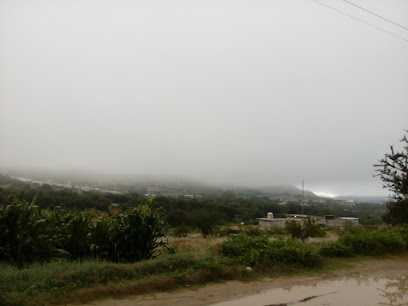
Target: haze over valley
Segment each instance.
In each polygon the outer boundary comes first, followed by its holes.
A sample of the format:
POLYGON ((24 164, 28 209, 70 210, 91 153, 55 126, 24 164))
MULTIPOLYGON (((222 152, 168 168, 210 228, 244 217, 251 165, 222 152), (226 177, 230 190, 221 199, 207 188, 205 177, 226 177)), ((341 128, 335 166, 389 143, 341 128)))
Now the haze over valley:
MULTIPOLYGON (((379 178, 375 178, 373 165, 389 150, 389 145, 397 143, 406 128, 406 115, 408 111, 408 42, 312 1, 236 2, 202 1, 196 4, 185 1, 105 1, 85 0, 80 2, 43 0, 39 1, 6 0, 0 2, 0 74, 0 171, 5 174, 15 172, 91 177, 125 181, 176 180, 197 182, 211 186, 232 186, 256 188, 261 186, 290 185, 301 189, 301 182, 305 181, 306 189, 322 195, 387 196, 379 178)), ((402 37, 404 30, 338 0, 336 8, 402 37)), ((408 20, 406 3, 397 0, 388 5, 380 1, 370 1, 370 5, 401 24, 408 20)))

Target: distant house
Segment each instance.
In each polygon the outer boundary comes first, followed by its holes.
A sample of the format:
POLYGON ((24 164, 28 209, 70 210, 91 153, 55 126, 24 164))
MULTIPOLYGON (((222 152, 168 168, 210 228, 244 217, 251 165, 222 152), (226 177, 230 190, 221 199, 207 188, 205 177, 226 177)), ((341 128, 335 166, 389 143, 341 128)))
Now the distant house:
MULTIPOLYGON (((273 213, 269 212, 266 218, 258 218, 259 225, 260 229, 264 230, 268 230, 274 228, 284 228, 287 222, 293 221, 302 223, 306 221, 307 215, 295 214, 290 214, 283 218, 274 218, 273 213)), ((324 217, 310 216, 315 219, 317 224, 329 227, 343 227, 347 224, 355 225, 359 225, 359 218, 349 217, 336 217, 332 215, 329 215, 324 217)))

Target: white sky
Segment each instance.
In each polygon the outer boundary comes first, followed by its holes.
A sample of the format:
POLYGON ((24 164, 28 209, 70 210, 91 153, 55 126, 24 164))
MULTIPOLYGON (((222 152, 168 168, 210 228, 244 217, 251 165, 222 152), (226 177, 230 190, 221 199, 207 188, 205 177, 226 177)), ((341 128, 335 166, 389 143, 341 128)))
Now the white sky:
MULTIPOLYGON (((82 0, 0 0, 0 167, 63 170, 119 174, 185 177, 215 184, 232 184, 253 186, 285 183, 299 185, 304 179, 306 190, 335 194, 383 194, 380 180, 373 177, 373 166, 402 136, 407 126, 408 102, 408 42, 369 26, 310 0, 229 1, 223 0, 168 1, 82 0)), ((354 0, 355 3, 408 27, 408 2, 401 0, 354 0)), ((321 1, 407 39, 408 31, 362 11, 340 0, 321 1)))

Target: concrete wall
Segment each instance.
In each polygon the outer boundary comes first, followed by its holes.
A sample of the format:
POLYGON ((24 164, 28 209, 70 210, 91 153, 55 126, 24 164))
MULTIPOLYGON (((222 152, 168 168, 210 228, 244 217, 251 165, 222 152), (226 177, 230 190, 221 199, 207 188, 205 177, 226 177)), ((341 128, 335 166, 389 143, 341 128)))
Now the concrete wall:
POLYGON ((274 228, 285 228, 286 221, 287 222, 291 221, 300 222, 304 222, 304 220, 300 219, 279 218, 271 219, 263 218, 259 218, 259 226, 261 230, 268 230, 274 228))
MULTIPOLYGON (((274 228, 285 228, 286 221, 287 222, 293 221, 298 222, 305 222, 305 219, 285 218, 276 218, 272 219, 264 218, 258 218, 259 222, 259 226, 261 230, 268 230, 274 228)), ((329 227, 344 227, 347 223, 355 226, 359 225, 359 219, 354 218, 350 219, 341 219, 343 218, 329 219, 321 218, 316 221, 316 224, 323 225, 329 227)))

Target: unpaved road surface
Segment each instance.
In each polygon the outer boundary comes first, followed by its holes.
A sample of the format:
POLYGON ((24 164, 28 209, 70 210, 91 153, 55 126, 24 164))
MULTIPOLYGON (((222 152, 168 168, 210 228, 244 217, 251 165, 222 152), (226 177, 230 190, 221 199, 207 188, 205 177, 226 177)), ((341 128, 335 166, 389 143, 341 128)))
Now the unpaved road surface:
POLYGON ((304 285, 311 285, 318 282, 348 278, 375 277, 396 277, 402 275, 408 275, 408 257, 401 257, 396 259, 384 259, 359 263, 354 267, 349 269, 339 270, 332 273, 314 277, 299 276, 283 277, 269 279, 269 277, 260 281, 245 283, 237 281, 215 284, 210 284, 195 290, 187 288, 169 292, 164 292, 146 295, 131 296, 121 299, 110 299, 99 301, 87 305, 121 306, 140 305, 145 306, 164 305, 168 306, 191 305, 209 305, 234 300, 264 292, 276 288, 285 288, 304 285))

